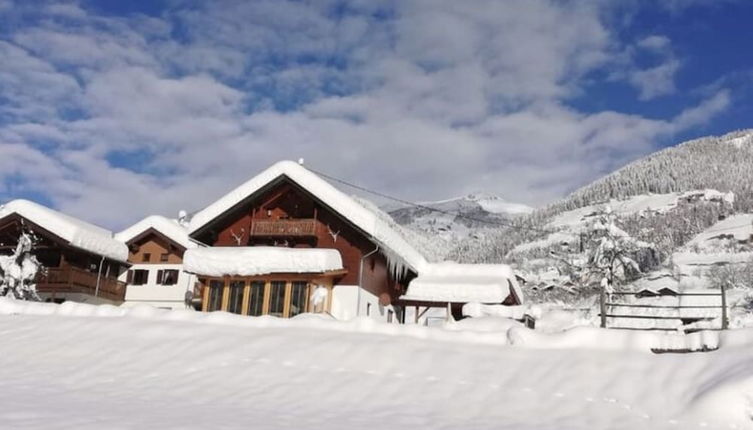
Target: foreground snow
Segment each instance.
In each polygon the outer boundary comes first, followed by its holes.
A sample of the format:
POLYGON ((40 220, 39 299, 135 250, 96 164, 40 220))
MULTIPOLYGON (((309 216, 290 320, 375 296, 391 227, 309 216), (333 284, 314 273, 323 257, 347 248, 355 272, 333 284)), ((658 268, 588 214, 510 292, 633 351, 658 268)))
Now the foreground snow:
POLYGON ((0 421, 5 428, 48 429, 222 428, 425 429, 607 429, 748 428, 753 390, 753 335, 747 331, 730 332, 720 338, 721 351, 703 354, 655 355, 646 351, 633 334, 585 328, 561 334, 539 334, 502 319, 470 319, 447 328, 403 327, 360 320, 344 323, 309 315, 291 320, 239 317, 223 313, 164 312, 143 306, 126 310, 107 306, 23 304, 0 299, 0 333, 4 350, 0 357, 0 421))

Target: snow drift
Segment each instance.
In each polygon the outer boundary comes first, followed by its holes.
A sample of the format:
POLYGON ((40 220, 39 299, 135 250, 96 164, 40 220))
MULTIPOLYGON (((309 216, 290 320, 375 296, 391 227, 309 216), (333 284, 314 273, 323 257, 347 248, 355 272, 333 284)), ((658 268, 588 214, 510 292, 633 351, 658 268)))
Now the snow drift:
POLYGON ((0 332, 3 338, 3 352, 0 356, 0 420, 6 428, 47 429, 166 429, 233 428, 419 429, 462 428, 485 429, 604 429, 751 428, 749 395, 753 390, 753 331, 730 331, 719 338, 722 348, 714 353, 682 355, 656 355, 631 348, 593 349, 595 345, 613 336, 613 332, 593 329, 591 344, 552 343, 552 334, 538 338, 539 346, 555 346, 543 352, 529 344, 509 346, 504 332, 535 333, 505 319, 476 319, 451 324, 444 328, 408 327, 360 319, 343 323, 310 313, 290 320, 242 317, 221 312, 208 314, 139 307, 128 309, 67 303, 59 305, 0 300, 0 332))

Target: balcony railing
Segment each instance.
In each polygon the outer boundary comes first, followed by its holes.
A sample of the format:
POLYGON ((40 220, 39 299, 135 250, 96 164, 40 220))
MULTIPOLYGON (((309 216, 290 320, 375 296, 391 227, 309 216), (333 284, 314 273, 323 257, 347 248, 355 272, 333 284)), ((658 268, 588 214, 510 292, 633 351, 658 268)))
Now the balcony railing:
POLYGON ((37 279, 37 291, 41 293, 50 294, 78 293, 101 297, 101 298, 119 302, 125 301, 126 284, 111 278, 105 277, 103 273, 100 278, 98 290, 97 287, 97 274, 78 268, 69 266, 62 268, 49 268, 39 275, 37 279))
POLYGON ((296 219, 294 220, 262 220, 253 222, 251 230, 251 236, 262 237, 276 237, 307 236, 316 236, 316 219, 296 219))

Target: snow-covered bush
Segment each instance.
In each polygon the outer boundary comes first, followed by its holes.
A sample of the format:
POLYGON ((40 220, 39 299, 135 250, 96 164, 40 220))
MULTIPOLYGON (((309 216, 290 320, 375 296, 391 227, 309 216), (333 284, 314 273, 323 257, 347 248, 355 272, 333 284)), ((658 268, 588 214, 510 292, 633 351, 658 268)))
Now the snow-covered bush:
POLYGON ((727 288, 732 288, 736 287, 743 288, 753 288, 753 258, 744 263, 740 264, 729 264, 712 266, 709 270, 707 274, 710 284, 714 288, 720 288, 723 286, 727 288))
POLYGON ((35 256, 31 252, 33 248, 35 238, 31 233, 22 232, 18 240, 17 246, 12 254, 0 256, 0 296, 5 296, 27 300, 39 300, 36 290, 35 278, 41 267, 41 265, 35 256))

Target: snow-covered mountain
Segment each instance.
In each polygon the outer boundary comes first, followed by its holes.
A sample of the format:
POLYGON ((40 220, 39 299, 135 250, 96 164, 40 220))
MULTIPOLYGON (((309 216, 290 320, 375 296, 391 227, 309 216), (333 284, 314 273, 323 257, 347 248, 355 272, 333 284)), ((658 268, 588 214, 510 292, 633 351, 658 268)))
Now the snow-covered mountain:
POLYGON ((411 229, 438 236, 449 241, 461 240, 471 236, 475 237, 489 229, 499 229, 508 219, 533 212, 533 208, 522 204, 509 202, 498 196, 488 193, 479 192, 460 197, 438 201, 428 202, 422 202, 417 206, 408 206, 388 208, 388 212, 397 223, 411 229))
MULTIPOLYGON (((743 130, 724 135, 695 139, 657 152, 634 162, 576 191, 557 202, 510 220, 516 226, 487 229, 483 235, 468 233, 449 254, 449 258, 469 262, 509 262, 529 278, 529 285, 543 288, 562 287, 572 294, 578 283, 563 266, 566 262, 583 263, 588 251, 584 237, 597 214, 608 206, 614 211, 619 227, 637 240, 647 243, 656 251, 655 258, 648 259, 642 268, 646 276, 657 270, 672 274, 678 283, 683 279, 695 287, 711 287, 724 275, 686 262, 707 259, 703 254, 711 252, 709 247, 698 246, 700 235, 716 232, 714 225, 728 218, 753 212, 753 130, 743 130)), ((714 260, 715 266, 748 264, 753 272, 753 265, 746 256, 735 255, 739 249, 749 249, 748 244, 730 248, 714 260)), ((719 227, 723 236, 726 223, 719 227)))

